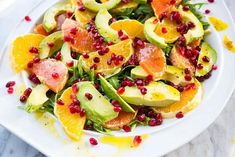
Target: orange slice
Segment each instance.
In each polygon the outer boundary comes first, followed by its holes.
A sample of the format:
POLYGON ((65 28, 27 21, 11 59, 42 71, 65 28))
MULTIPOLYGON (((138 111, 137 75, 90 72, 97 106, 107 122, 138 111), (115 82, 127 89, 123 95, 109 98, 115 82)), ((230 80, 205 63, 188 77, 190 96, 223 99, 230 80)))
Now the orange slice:
POLYGON ((94 41, 94 40, 88 32, 88 31, 81 27, 80 27, 79 23, 75 21, 70 19, 66 19, 62 26, 62 31, 64 39, 66 36, 74 39, 74 42, 68 42, 70 46, 71 46, 74 51, 82 53, 85 52, 87 53, 95 51, 94 47, 92 45, 94 41), (72 29, 73 29, 76 28, 77 30, 76 34, 72 34, 70 33, 72 29))
POLYGON ((155 16, 159 17, 162 13, 166 12, 167 13, 175 6, 179 4, 182 0, 177 0, 175 4, 171 4, 171 0, 153 0, 151 3, 151 5, 154 11, 155 15, 155 16))
POLYGON ((147 43, 146 43, 144 47, 144 48, 139 49, 138 54, 140 62, 140 66, 149 74, 153 76, 156 76, 156 74, 162 75, 164 72, 166 68, 166 59, 163 51, 159 48, 151 44, 147 43))
POLYGON ((144 39, 145 39, 144 32, 144 28, 143 24, 136 20, 126 19, 122 20, 119 20, 115 22, 114 22, 110 25, 112 29, 119 31, 117 30, 122 30, 126 32, 129 37, 133 39, 133 38, 138 37, 144 39))
POLYGON ((89 54, 89 58, 87 58, 87 59, 82 56, 81 57, 82 64, 84 68, 86 71, 90 71, 90 69, 94 63, 97 67, 95 71, 97 73, 102 73, 105 75, 110 75, 114 73, 117 69, 121 68, 122 65, 129 60, 129 59, 134 52, 132 45, 132 41, 131 39, 127 39, 127 40, 122 41, 114 45, 109 46, 109 52, 104 54, 103 56, 100 56, 98 52, 93 52, 89 54), (110 65, 106 63, 110 60, 111 56, 113 53, 117 56, 122 55, 123 57, 123 61, 120 61, 118 65, 115 65, 113 61, 110 65), (95 63, 94 60, 95 57, 98 57, 100 61, 98 62, 100 63, 95 63))
POLYGON ((157 26, 155 30, 155 33, 159 36, 163 38, 164 38, 167 43, 172 43, 177 40, 180 35, 179 31, 178 33, 176 27, 177 27, 176 23, 173 22, 168 19, 166 19, 161 22, 162 23, 157 24, 157 26), (164 28, 166 32, 163 31, 164 28))
POLYGON ((26 35, 17 37, 13 42, 12 44, 11 53, 10 51, 12 66, 15 72, 17 72, 17 73, 25 69, 27 69, 27 66, 28 62, 32 60, 37 54, 29 52, 30 48, 34 47, 37 48, 42 40, 43 40, 45 36, 38 34, 28 34, 26 35))
POLYGON ((196 88, 194 89, 190 89, 181 93, 181 96, 180 101, 177 102, 173 104, 166 107, 160 108, 154 108, 155 111, 159 112, 164 116, 162 117, 169 118, 174 118, 177 113, 180 112, 186 113, 192 110, 197 107, 197 106, 200 102, 202 98, 203 93, 202 86, 195 78, 195 83, 194 81, 196 88))
POLYGON ((34 74, 36 74, 40 81, 45 83, 51 90, 57 93, 63 89, 68 79, 68 70, 67 68, 62 62, 54 60, 55 59, 46 59, 48 60, 43 60, 38 63, 34 64, 31 70, 34 74), (53 75, 57 75, 56 77, 53 75))
POLYGON ((64 105, 61 105, 55 104, 54 112, 57 117, 59 121, 62 125, 65 131, 69 137, 73 139, 78 141, 81 137, 83 132, 84 125, 86 120, 86 117, 80 117, 80 115, 78 114, 71 114, 68 107, 72 102, 70 96, 72 93, 72 89, 71 87, 65 90, 60 98, 63 101, 64 105))

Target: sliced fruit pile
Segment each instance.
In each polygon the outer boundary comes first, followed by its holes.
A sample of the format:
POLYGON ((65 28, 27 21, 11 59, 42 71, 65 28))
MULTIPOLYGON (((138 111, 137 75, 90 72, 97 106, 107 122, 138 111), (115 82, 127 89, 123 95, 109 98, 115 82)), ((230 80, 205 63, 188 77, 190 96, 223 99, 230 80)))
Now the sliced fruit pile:
MULTIPOLYGON (((112 130, 121 130, 129 132, 139 125, 157 126, 163 123, 164 118, 181 118, 188 112, 195 108, 201 102, 203 91, 201 82, 211 77, 212 71, 216 69, 217 53, 213 48, 204 38, 204 33, 207 28, 206 22, 197 18, 199 14, 191 3, 179 0, 137 0, 133 1, 123 0, 101 0, 100 3, 94 0, 70 0, 70 2, 60 2, 49 8, 45 13, 42 22, 33 28, 35 33, 17 37, 12 44, 11 57, 13 68, 16 72, 27 71, 29 79, 32 83, 32 87, 28 88, 21 94, 20 101, 25 104, 26 112, 48 112, 55 114, 68 136, 75 140, 79 140, 84 129, 108 134, 112 130)), ((92 144, 97 145, 96 139, 89 139, 92 144)), ((6 87, 13 89, 10 82, 6 87)), ((13 93, 12 89, 9 93, 13 93)))

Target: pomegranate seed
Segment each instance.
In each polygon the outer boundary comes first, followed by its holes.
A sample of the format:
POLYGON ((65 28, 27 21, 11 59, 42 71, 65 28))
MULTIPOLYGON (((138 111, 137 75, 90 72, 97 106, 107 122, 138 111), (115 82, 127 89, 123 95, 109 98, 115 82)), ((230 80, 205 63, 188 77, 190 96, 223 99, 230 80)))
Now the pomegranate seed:
POLYGON ((75 84, 72 85, 72 90, 75 95, 78 91, 78 86, 75 84))
POLYGON ((171 0, 170 3, 172 5, 174 5, 176 2, 176 0, 171 0))
POLYGON ((209 79, 211 76, 211 72, 207 73, 204 77, 205 79, 209 79))
POLYGON ((142 141, 142 137, 138 135, 136 136, 135 136, 133 140, 133 144, 134 146, 138 146, 142 141))
POLYGON ((184 116, 185 115, 181 112, 179 112, 176 114, 176 118, 179 119, 183 118, 184 116))
POLYGON ((82 53, 82 56, 86 59, 90 58, 88 57, 90 56, 86 53, 82 53))
POLYGON ((116 54, 112 53, 111 56, 111 60, 116 60, 116 54))
POLYGON ((148 75, 146 78, 147 81, 153 81, 154 79, 152 75, 148 75))
POLYGON ((72 42, 74 40, 73 37, 69 36, 70 35, 65 35, 64 37, 64 41, 68 42, 72 42))
POLYGON ((8 94, 12 94, 14 92, 14 88, 13 87, 9 87, 7 90, 8 94))
POLYGON ((63 104, 64 106, 64 103, 62 99, 58 99, 56 102, 57 104, 62 106, 63 104))
POLYGON ((186 81, 191 81, 192 79, 193 78, 189 75, 185 75, 185 77, 184 77, 186 81))
POLYGON ((185 74, 190 74, 190 70, 187 68, 185 68, 184 71, 185 74))
POLYGON ((145 114, 140 114, 142 115, 138 115, 137 118, 140 122, 144 122, 145 120, 145 114))
POLYGON ((23 95, 27 97, 29 97, 30 93, 31 95, 32 89, 31 88, 27 88, 24 92, 23 95))
POLYGON ((52 48, 52 46, 53 48, 55 44, 52 42, 47 42, 48 47, 52 48))
POLYGON ((8 84, 4 85, 8 88, 14 86, 16 84, 15 81, 10 81, 6 83, 8 84))
POLYGON ((195 28, 195 24, 194 23, 190 21, 190 23, 189 21, 187 25, 189 29, 195 28))
POLYGON ((214 64, 212 67, 212 70, 217 70, 218 69, 217 65, 214 64))
POLYGON ((71 114, 80 113, 81 111, 81 110, 80 106, 76 105, 72 103, 73 104, 71 104, 68 106, 71 114))
POLYGON ((122 127, 125 132, 131 132, 131 127, 127 125, 125 125, 122 127))
POLYGON ((157 120, 154 118, 153 118, 149 120, 148 125, 151 126, 156 126, 157 124, 157 120))
POLYGON ((70 95, 70 99, 72 100, 76 99, 76 95, 73 93, 71 94, 70 95))
POLYGON ((183 6, 183 10, 185 11, 189 11, 189 6, 183 6))
POLYGON ((144 84, 144 83, 142 79, 136 79, 135 82, 137 86, 143 86, 144 84))
POLYGON ((115 100, 111 100, 113 101, 111 102, 113 106, 119 106, 120 105, 119 101, 115 100))
POLYGON ((119 61, 123 61, 124 59, 124 57, 122 55, 118 55, 117 58, 119 61))
POLYGON ((130 0, 121 0, 121 2, 127 4, 129 1, 130 0))
POLYGON ((205 62, 210 62, 210 61, 209 57, 205 56, 201 59, 205 62))
POLYGON ((114 63, 117 67, 120 63, 121 62, 117 59, 116 60, 115 58, 114 63))
POLYGON ((30 53, 36 53, 37 54, 39 52, 37 48, 35 47, 31 47, 29 50, 30 53))
POLYGON ((162 27, 162 33, 164 33, 164 34, 168 32, 166 28, 164 27, 162 27))
POLYGON ((59 74, 57 72, 53 72, 51 75, 53 79, 58 79, 59 78, 59 74))
POLYGON ((76 97, 75 95, 75 99, 72 100, 73 104, 76 105, 80 106, 80 102, 76 97))
POLYGON ((197 67, 197 69, 201 70, 202 68, 203 70, 203 65, 202 64, 198 64, 197 67))
POLYGON ((195 83, 191 83, 185 86, 184 87, 185 92, 186 91, 191 89, 195 90, 193 89, 196 89, 196 87, 195 83))
POLYGON ((215 1, 213 0, 208 0, 209 3, 213 3, 215 1))
POLYGON ((123 109, 119 106, 114 106, 113 110, 116 112, 119 112, 123 109))
POLYGON ((85 93, 85 97, 89 100, 90 100, 94 97, 89 93, 85 93))
POLYGON ((158 23, 158 19, 156 18, 153 22, 153 24, 157 24, 158 23))
POLYGON ((84 117, 86 114, 85 110, 83 109, 81 109, 80 113, 80 117, 84 117))
POLYGON ((69 11, 66 12, 66 13, 69 19, 71 16, 73 16, 73 12, 69 11))
POLYGON ((57 60, 61 60, 62 59, 62 55, 60 51, 59 54, 58 52, 54 58, 57 60))
POLYGON ((124 87, 120 87, 117 91, 118 94, 120 95, 124 93, 125 92, 125 88, 124 87))
POLYGON ((106 44, 109 46, 113 45, 114 44, 110 41, 106 44))
POLYGON ((96 139, 94 138, 90 138, 89 141, 91 145, 98 145, 98 143, 96 139))
POLYGON ((30 22, 31 20, 32 19, 28 16, 26 16, 24 17, 25 21, 30 22))
POLYGON ((120 37, 121 40, 125 40, 130 38, 126 35, 124 35, 120 37))
POLYGON ((101 56, 103 56, 105 54, 103 50, 98 50, 98 54, 101 56))
POLYGON ((97 68, 97 64, 94 64, 89 68, 92 69, 96 70, 97 68))
POLYGON ((40 62, 40 58, 39 57, 35 57, 33 60, 34 63, 39 63, 40 62))
POLYGON ((99 63, 100 62, 100 58, 98 57, 96 57, 92 60, 96 63, 99 63))
POLYGON ((73 61, 69 61, 71 62, 66 62, 66 65, 69 67, 73 67, 74 63, 73 61))
POLYGON ((144 87, 140 89, 140 91, 142 95, 146 95, 147 93, 147 89, 144 87))
POLYGON ((70 31, 70 34, 76 35, 78 30, 75 26, 74 29, 73 27, 70 31))
POLYGON ((21 95, 23 96, 20 96, 20 100, 22 103, 26 102, 27 98, 25 95, 21 95))
POLYGON ((32 68, 34 63, 35 62, 31 61, 29 62, 28 62, 27 66, 28 68, 32 68))
POLYGON ((82 5, 78 7, 78 10, 83 12, 84 11, 87 9, 82 5))
POLYGON ((184 87, 182 86, 178 86, 177 90, 180 92, 183 92, 184 91, 184 87))
POLYGON ((120 37, 124 35, 123 31, 121 30, 118 31, 118 36, 120 37))
POLYGON ((167 18, 167 14, 168 13, 164 12, 160 15, 163 19, 166 18, 167 18))
POLYGON ((208 9, 206 9, 205 12, 205 14, 210 14, 211 11, 208 9))

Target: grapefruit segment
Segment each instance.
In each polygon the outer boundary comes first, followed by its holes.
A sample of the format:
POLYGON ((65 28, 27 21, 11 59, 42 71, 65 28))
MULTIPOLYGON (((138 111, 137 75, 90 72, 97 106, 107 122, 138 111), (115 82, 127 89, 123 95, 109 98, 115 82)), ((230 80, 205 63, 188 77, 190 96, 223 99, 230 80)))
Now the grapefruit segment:
POLYGON ((46 59, 48 60, 43 60, 38 63, 34 64, 31 70, 32 73, 36 74, 40 81, 44 83, 53 91, 57 93, 63 89, 68 79, 68 70, 66 66, 61 62, 57 61, 53 59, 46 59), (56 74, 59 77, 52 76, 56 74))
POLYGON ((140 66, 149 74, 153 76, 156 76, 157 74, 162 75, 164 73, 166 66, 166 61, 164 53, 161 49, 151 44, 147 43, 146 42, 144 48, 139 49, 137 53, 138 53, 138 57, 140 62, 140 66))
POLYGON ((72 102, 72 98, 71 100, 70 96, 72 93, 72 89, 71 87, 65 90, 60 98, 64 104, 64 105, 55 104, 54 112, 57 117, 59 121, 62 125, 65 131, 69 137, 73 139, 78 141, 81 138, 84 126, 86 119, 86 117, 80 117, 80 114, 71 114, 69 108, 69 106, 72 102))
POLYGON ((62 30, 63 36, 65 41, 67 41, 74 51, 81 53, 85 52, 86 53, 92 52, 96 50, 94 48, 92 45, 94 41, 94 40, 90 34, 89 35, 88 31, 81 27, 78 22, 75 21, 70 19, 66 19, 62 26, 62 30), (75 29, 76 29, 76 32, 71 33, 71 30, 75 29), (71 39, 68 41, 66 40, 71 39))

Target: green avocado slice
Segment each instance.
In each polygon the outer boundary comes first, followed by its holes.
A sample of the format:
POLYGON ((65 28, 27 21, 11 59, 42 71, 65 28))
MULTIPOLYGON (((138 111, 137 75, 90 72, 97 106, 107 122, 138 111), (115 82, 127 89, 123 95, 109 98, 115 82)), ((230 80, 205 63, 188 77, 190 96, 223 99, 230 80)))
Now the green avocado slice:
POLYGON ((205 75, 211 71, 214 64, 216 63, 217 59, 217 54, 215 50, 206 42, 203 42, 202 45, 200 54, 198 59, 198 63, 196 64, 200 64, 204 67, 201 69, 196 69, 196 71, 195 76, 200 77, 205 75), (205 57, 205 56, 209 58, 209 62, 205 62, 203 61, 203 57, 205 57))
POLYGON ((159 36, 154 32, 156 28, 158 22, 158 19, 156 17, 153 17, 149 18, 149 19, 145 21, 144 26, 144 33, 147 40, 151 43, 161 48, 163 48, 167 47, 167 42, 166 44, 165 39, 159 36), (156 20, 157 22, 155 22, 156 20))
POLYGON ((147 89, 147 93, 145 95, 141 94, 140 90, 136 86, 132 87, 125 87, 125 92, 121 95, 120 96, 128 103, 139 106, 145 105, 146 106, 160 107, 164 107, 176 102, 180 100, 180 92, 176 89, 171 86, 167 85, 162 82, 152 82, 148 85, 144 87, 147 89))
POLYGON ((64 12, 69 11, 67 10, 72 10, 71 5, 69 3, 65 2, 58 2, 60 3, 56 3, 55 5, 48 9, 44 15, 43 21, 43 25, 44 29, 48 32, 50 32, 56 28, 57 23, 55 19, 56 16, 63 13, 64 12))
POLYGON ((99 76, 100 82, 103 89, 105 93, 108 97, 118 101, 120 104, 120 105, 124 111, 128 112, 132 112, 135 113, 135 110, 127 103, 119 96, 113 86, 104 78, 100 75, 99 76))
POLYGON ((25 107, 25 110, 30 113, 37 111, 38 109, 42 107, 44 103, 48 100, 48 98, 46 94, 49 89, 46 85, 42 84, 40 84, 33 88, 31 93, 27 100, 25 107))
MULTIPOLYGON (((78 61, 72 58, 71 55, 71 50, 70 45, 66 42, 65 42, 62 47, 61 49, 61 53, 62 59, 61 61, 66 65, 68 64, 66 63, 73 61, 75 66, 76 64, 77 66, 78 61)), ((69 70, 72 70, 72 68, 69 68, 69 70)))
POLYGON ((53 55, 56 52, 61 49, 62 46, 64 42, 62 39, 62 32, 60 31, 53 33, 43 39, 39 45, 39 55, 40 59, 44 59, 49 57, 53 55), (48 44, 49 43, 53 43, 54 46, 53 47, 49 47, 48 44))
POLYGON ((96 16, 95 23, 96 26, 100 35, 107 41, 110 42, 110 41, 114 43, 117 43, 121 41, 118 35, 118 32, 110 27, 109 22, 109 21, 112 17, 106 9, 103 9, 99 10, 99 11, 96 16))
POLYGON ((118 115, 118 113, 113 110, 113 106, 94 86, 91 82, 81 82, 77 83, 79 90, 77 94, 77 97, 81 104, 81 106, 86 112, 86 114, 87 118, 94 122, 99 124, 103 124, 108 121, 109 121, 117 117, 118 115), (90 100, 88 100, 85 96, 86 93, 90 93, 92 95, 92 99, 90 100))
POLYGON ((97 12, 102 9, 106 9, 109 10, 113 8, 118 5, 121 1, 122 0, 110 0, 106 2, 103 3, 99 3, 94 0, 82 0, 83 5, 87 8, 92 11, 97 12))

